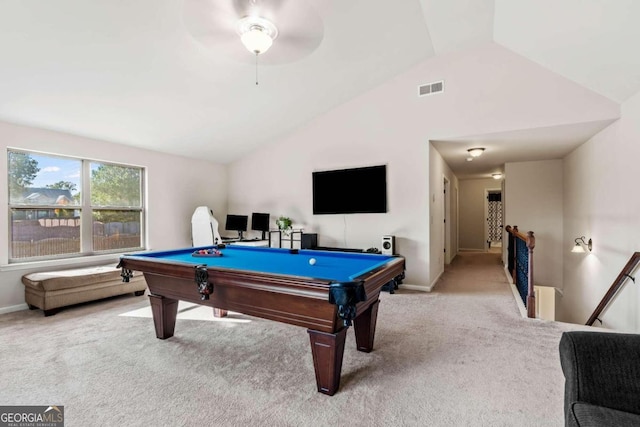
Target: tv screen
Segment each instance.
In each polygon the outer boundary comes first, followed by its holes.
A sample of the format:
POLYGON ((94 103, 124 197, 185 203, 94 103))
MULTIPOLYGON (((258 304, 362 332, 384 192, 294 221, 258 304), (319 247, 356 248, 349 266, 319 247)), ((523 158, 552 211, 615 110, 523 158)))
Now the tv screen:
POLYGON ((270 215, 269 213, 252 213, 251 229, 257 231, 269 231, 269 227, 270 215))
POLYGON ((246 231, 248 222, 248 216, 244 215, 230 215, 232 214, 228 215, 227 214, 225 228, 226 230, 241 231, 246 231))
POLYGON ((359 213, 387 213, 386 165, 375 166, 338 170, 313 172, 312 176, 313 186, 313 214, 336 214, 359 213))

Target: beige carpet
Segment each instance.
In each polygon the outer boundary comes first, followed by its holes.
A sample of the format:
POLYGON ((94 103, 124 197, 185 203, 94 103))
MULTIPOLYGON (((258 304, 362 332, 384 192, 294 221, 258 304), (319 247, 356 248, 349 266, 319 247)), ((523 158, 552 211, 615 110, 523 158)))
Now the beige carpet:
MULTIPOLYGON (((177 319, 182 320, 195 320, 228 323, 250 323, 253 319, 252 317, 243 315, 240 313, 229 311, 227 317, 214 317, 212 308, 189 302, 179 301, 177 319)), ((132 317, 140 317, 150 319, 152 319, 152 311, 149 303, 144 306, 121 314, 119 316, 132 317)))
POLYGON ((190 307, 182 307, 174 338, 163 341, 155 338, 152 320, 144 314, 148 309, 147 297, 125 296, 69 308, 45 319, 40 311, 25 311, 0 315, 1 405, 65 405, 66 427, 81 426, 438 426, 563 426, 563 380, 557 351, 561 332, 578 326, 520 318, 497 254, 461 253, 431 293, 410 292, 401 288, 393 295, 382 293, 374 351, 368 354, 356 351, 352 330, 347 336, 340 391, 333 397, 317 394, 308 335, 305 329, 237 314, 227 321, 189 320, 190 307))

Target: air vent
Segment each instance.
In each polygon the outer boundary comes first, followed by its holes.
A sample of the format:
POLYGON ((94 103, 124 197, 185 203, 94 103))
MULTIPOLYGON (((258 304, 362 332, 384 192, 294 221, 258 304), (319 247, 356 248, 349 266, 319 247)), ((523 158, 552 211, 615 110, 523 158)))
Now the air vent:
POLYGON ((419 86, 419 96, 425 96, 432 95, 434 94, 443 92, 444 88, 444 81, 442 80, 440 81, 434 82, 427 84, 419 86))

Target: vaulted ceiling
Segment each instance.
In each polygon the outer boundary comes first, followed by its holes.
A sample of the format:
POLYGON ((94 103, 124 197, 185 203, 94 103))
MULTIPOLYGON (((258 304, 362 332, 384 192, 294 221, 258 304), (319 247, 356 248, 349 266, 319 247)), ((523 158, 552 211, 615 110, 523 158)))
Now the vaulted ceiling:
MULTIPOLYGON (((613 101, 621 102, 640 90, 640 55, 635 51, 640 37, 640 2, 633 0, 375 0, 110 0, 0 0, 0 120, 50 129, 161 151, 201 157, 224 163, 235 160, 259 146, 282 138, 307 122, 433 56, 468 49, 493 41, 613 101), (280 32, 269 52, 256 58, 244 48, 235 29, 236 21, 252 7, 275 23, 280 32)), ((600 129, 596 126, 556 129, 551 136, 538 129, 537 138, 563 138, 575 145, 600 129)), ((505 135, 483 135, 476 138, 503 140, 505 135)), ((522 153, 518 159, 534 158, 536 153, 522 153)))

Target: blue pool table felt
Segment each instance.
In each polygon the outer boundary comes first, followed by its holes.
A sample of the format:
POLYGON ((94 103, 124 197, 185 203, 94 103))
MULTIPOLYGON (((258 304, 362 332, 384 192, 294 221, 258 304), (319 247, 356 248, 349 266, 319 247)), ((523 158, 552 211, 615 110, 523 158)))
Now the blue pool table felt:
POLYGON ((223 256, 211 257, 193 256, 194 251, 212 247, 189 248, 177 250, 152 252, 133 255, 154 259, 215 267, 267 273, 326 279, 341 282, 350 281, 388 262, 393 256, 375 254, 309 250, 297 250, 297 253, 291 253, 291 249, 269 248, 228 245, 220 250, 223 256), (313 266, 308 261, 314 257, 316 262, 313 266))

